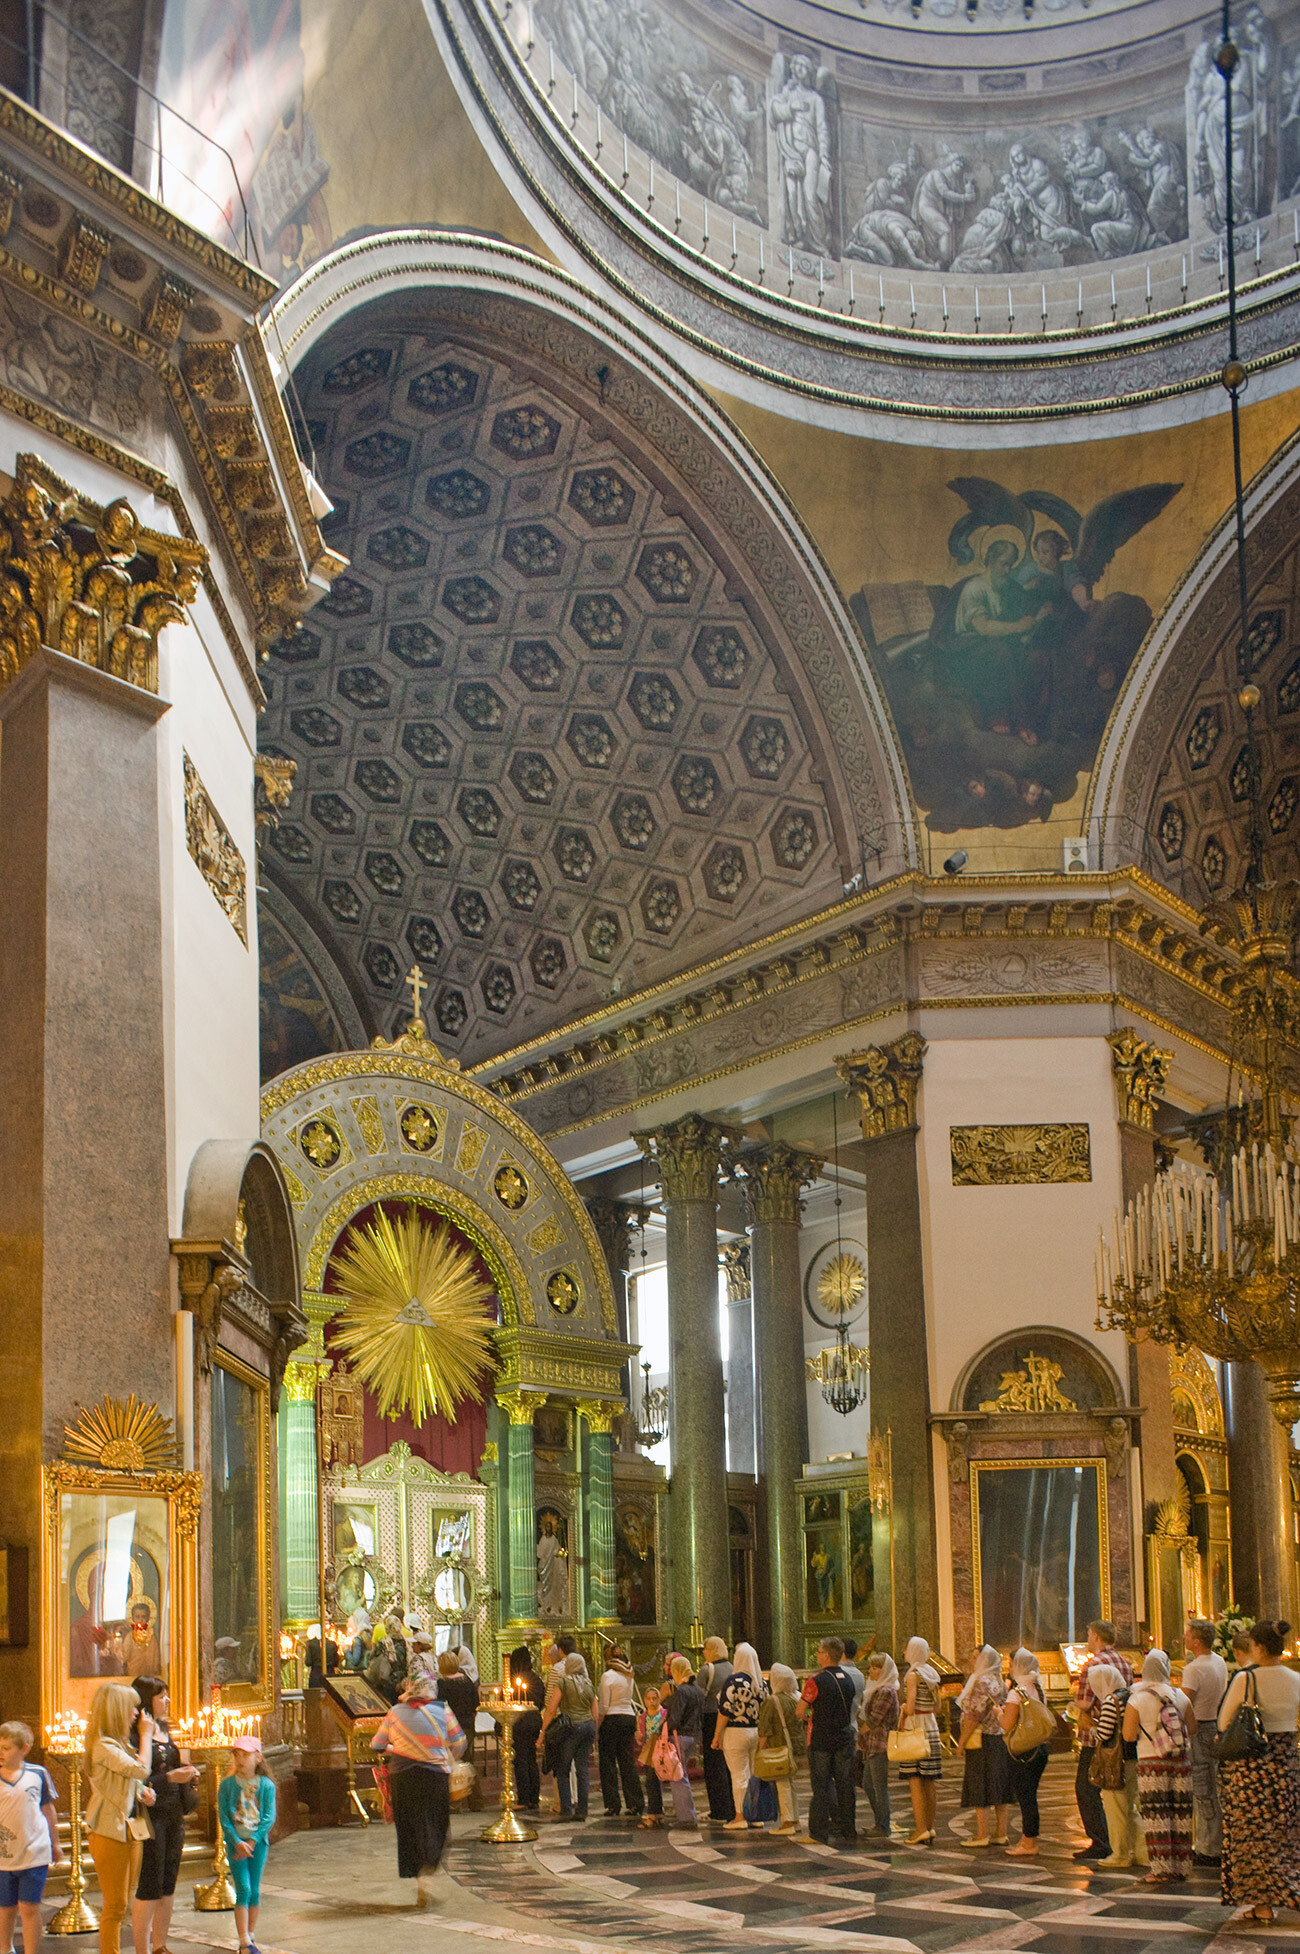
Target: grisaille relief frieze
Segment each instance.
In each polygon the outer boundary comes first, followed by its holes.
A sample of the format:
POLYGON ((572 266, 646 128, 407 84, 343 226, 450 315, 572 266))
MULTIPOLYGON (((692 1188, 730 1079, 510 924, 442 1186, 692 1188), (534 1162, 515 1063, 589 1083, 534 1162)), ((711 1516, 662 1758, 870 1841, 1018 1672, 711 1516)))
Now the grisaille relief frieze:
POLYGON ((0 285, 0 381, 22 395, 129 446, 137 453, 158 463, 164 459, 164 412, 162 392, 154 376, 124 352, 100 342, 66 317, 6 283, 0 285))

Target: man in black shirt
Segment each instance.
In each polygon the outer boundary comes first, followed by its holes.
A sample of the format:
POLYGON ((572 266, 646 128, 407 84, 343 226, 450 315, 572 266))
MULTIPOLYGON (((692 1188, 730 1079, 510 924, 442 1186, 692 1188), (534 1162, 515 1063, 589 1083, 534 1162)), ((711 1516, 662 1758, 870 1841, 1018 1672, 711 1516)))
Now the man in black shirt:
POLYGON ((812 1795, 809 1816, 809 1834, 821 1843, 830 1844, 830 1788, 834 1785, 837 1834, 845 1844, 856 1840, 856 1818, 853 1767, 855 1732, 851 1713, 854 1693, 852 1681, 841 1665, 845 1647, 837 1637, 827 1637, 820 1643, 817 1653, 818 1670, 806 1680, 802 1694, 800 1713, 808 1722, 808 1751, 812 1795))

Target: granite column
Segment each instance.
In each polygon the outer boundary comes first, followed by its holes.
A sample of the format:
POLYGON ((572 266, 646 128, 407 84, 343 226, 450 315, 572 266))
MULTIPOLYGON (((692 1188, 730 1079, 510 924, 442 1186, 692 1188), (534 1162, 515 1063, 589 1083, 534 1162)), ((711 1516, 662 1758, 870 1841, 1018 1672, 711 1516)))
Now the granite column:
POLYGON ((910 1031, 890 1043, 867 1048, 837 1061, 842 1077, 861 1100, 861 1128, 866 1147, 867 1228, 872 1435, 892 1440, 891 1503, 873 1523, 873 1577, 878 1634, 897 1649, 915 1632, 937 1645, 939 1630, 934 1491, 930 1432, 929 1365, 917 1151, 917 1099, 926 1044, 919 1034, 910 1031))
POLYGON ((800 1191, 819 1173, 821 1161, 780 1141, 746 1152, 739 1163, 747 1183, 752 1226, 750 1239, 755 1353, 757 1457, 765 1486, 768 1548, 766 1576, 769 1598, 772 1659, 799 1661, 798 1631, 803 1612, 800 1524, 797 1511, 797 1487, 809 1449, 799 1249, 800 1191))
POLYGON ((665 1203, 670 1364, 671 1522, 671 1628, 681 1647, 696 1616, 707 1634, 730 1635, 730 1558, 726 1472, 725 1399, 719 1328, 717 1210, 718 1178, 730 1135, 696 1113, 636 1139, 656 1167, 665 1203))
POLYGON ((1294 1620, 1294 1554, 1290 1534, 1289 1436, 1273 1413, 1264 1372, 1253 1362, 1228 1363, 1225 1417, 1228 1451, 1233 1597, 1236 1610, 1246 1615, 1294 1620))

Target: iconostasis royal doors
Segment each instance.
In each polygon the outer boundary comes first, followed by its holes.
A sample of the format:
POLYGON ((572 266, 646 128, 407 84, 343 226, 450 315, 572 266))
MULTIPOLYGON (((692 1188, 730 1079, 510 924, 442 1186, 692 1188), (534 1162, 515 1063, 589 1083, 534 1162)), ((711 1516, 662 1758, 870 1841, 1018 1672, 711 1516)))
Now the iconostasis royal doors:
POLYGON ((361 1606, 373 1621, 395 1604, 404 1616, 413 1613, 434 1628, 463 1628, 460 1638, 473 1647, 481 1638, 474 1632, 490 1595, 489 1548, 495 1523, 492 1489, 464 1473, 446 1474, 412 1455, 409 1445, 399 1440, 383 1456, 329 1475, 322 1485, 322 1558, 325 1616, 342 1627, 361 1606))

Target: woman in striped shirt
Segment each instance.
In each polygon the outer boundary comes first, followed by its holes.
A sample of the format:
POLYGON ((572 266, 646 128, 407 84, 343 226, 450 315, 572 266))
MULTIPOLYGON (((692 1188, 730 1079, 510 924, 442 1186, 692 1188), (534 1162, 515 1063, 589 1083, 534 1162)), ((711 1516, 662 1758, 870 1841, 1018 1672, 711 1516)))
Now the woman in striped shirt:
POLYGON ((438 1869, 450 1820, 450 1774, 454 1762, 466 1749, 466 1738, 449 1703, 435 1699, 433 1681, 421 1671, 416 1675, 397 1704, 389 1710, 373 1737, 371 1746, 385 1755, 397 1842, 399 1878, 417 1878, 417 1907, 428 1907, 431 1897, 425 1883, 438 1869))

